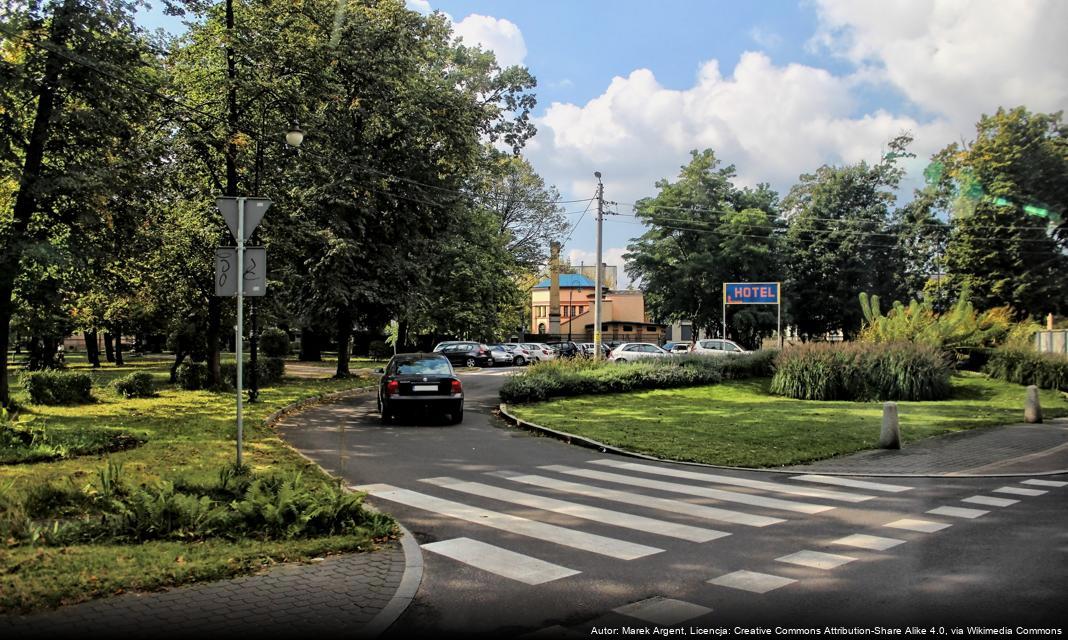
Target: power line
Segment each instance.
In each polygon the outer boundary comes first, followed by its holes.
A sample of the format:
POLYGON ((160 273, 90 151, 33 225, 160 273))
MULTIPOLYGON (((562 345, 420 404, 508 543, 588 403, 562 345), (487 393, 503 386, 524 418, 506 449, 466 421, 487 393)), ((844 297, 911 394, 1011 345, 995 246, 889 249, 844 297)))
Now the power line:
POLYGON ((582 212, 580 216, 576 221, 569 232, 567 237, 562 244, 566 245, 570 240, 574 232, 579 224, 583 219, 585 215, 588 211, 592 205, 593 201, 597 199, 595 198, 590 199, 586 207, 582 212))

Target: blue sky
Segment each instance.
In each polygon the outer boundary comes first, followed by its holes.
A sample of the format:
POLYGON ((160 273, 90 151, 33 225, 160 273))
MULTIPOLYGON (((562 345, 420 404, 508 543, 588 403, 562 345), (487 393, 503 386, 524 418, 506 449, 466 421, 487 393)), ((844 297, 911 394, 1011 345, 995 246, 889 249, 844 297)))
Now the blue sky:
MULTIPOLYGON (((537 136, 524 151, 537 170, 568 199, 589 197, 595 190, 594 170, 603 173, 606 199, 627 203, 655 194, 655 180, 674 177, 692 149, 712 148, 727 163, 735 164, 742 184, 768 182, 784 196, 799 175, 825 164, 878 160, 891 136, 910 130, 918 158, 908 164, 908 187, 918 185, 928 156, 951 142, 973 138, 975 120, 1001 106, 1024 105, 1039 112, 1068 109, 1068 3, 1061 0, 767 0, 756 2, 717 0, 406 0, 412 10, 445 12, 464 41, 492 49, 503 63, 527 65, 538 80, 537 136)), ((621 265, 627 241, 643 232, 630 218, 608 217, 605 226, 606 262, 621 265)), ((593 261, 594 223, 587 213, 565 249, 575 263, 593 261)), ((569 204, 570 220, 577 221, 581 214, 569 204)), ((615 209, 626 214, 631 209, 623 203, 615 209)))

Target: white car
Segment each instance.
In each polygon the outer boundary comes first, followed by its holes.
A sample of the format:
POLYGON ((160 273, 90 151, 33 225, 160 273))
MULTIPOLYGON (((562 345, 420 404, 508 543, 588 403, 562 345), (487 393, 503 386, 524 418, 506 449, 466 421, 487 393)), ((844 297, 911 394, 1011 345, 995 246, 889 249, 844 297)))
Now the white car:
POLYGON ((489 350, 494 366, 513 366, 515 359, 514 353, 504 345, 498 345, 489 345, 489 350))
POLYGON ((653 358, 660 358, 671 357, 670 353, 653 344, 645 343, 623 343, 616 347, 609 355, 609 360, 615 362, 621 362, 634 361, 653 358))
POLYGON ((732 341, 719 339, 707 339, 698 341, 691 348, 690 353, 702 355, 712 355, 719 356, 748 353, 749 352, 732 341))
POLYGON ((500 345, 510 352, 513 356, 513 363, 517 366, 523 366, 533 361, 534 361, 529 350, 522 345, 517 343, 504 343, 500 345))
POLYGON ((556 351, 547 345, 542 343, 522 343, 521 346, 529 352, 531 361, 536 362, 546 361, 555 359, 559 356, 556 351))

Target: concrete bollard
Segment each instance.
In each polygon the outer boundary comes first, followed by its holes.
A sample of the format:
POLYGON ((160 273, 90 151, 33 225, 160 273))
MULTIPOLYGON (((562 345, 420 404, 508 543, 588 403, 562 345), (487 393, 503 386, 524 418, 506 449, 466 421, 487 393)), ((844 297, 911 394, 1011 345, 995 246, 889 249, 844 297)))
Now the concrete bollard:
POLYGON ((1027 423, 1043 423, 1039 395, 1038 386, 1032 385, 1027 387, 1027 392, 1024 411, 1024 418, 1027 423))
POLYGON ((900 431, 897 406, 896 402, 885 402, 884 407, 881 432, 879 442, 879 447, 885 449, 901 449, 900 431))

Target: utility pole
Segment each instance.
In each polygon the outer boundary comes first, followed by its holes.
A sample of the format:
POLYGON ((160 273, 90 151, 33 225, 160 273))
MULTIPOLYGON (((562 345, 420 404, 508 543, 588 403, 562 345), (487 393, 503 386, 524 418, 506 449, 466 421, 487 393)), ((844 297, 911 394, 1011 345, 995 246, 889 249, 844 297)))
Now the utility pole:
POLYGON ((593 172, 598 181, 597 200, 597 220, 595 287, 594 326, 593 340, 595 347, 595 360, 603 360, 602 345, 602 336, 601 332, 602 322, 602 236, 603 210, 603 186, 600 172, 593 172))

